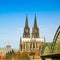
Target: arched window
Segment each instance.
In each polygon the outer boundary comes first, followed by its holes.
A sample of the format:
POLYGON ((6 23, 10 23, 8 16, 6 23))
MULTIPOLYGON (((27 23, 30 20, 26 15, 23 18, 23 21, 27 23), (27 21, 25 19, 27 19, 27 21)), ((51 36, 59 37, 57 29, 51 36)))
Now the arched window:
POLYGON ((32 43, 30 43, 30 48, 32 48, 32 43))
POLYGON ((38 48, 37 41, 36 43, 36 48, 38 48))
POLYGON ((35 43, 33 43, 33 48, 35 48, 35 43))
POLYGON ((22 44, 20 44, 20 50, 22 50, 22 44))

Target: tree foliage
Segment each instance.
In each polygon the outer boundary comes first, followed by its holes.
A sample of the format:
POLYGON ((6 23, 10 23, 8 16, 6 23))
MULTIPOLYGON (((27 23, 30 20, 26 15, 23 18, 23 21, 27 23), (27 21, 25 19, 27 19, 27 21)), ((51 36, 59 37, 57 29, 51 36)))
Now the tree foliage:
POLYGON ((6 54, 5 58, 8 60, 30 60, 30 59, 27 53, 25 52, 19 53, 21 52, 16 52, 18 53, 12 53, 6 54))

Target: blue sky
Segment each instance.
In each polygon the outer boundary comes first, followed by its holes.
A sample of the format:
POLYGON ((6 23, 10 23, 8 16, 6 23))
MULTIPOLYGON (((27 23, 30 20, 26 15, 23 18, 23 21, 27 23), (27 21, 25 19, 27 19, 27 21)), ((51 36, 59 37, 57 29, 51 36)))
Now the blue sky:
POLYGON ((37 23, 40 30, 39 29, 40 35, 40 37, 45 37, 46 42, 52 42, 53 40, 54 35, 57 29, 60 24, 60 1, 58 0, 0 0, 0 47, 4 47, 9 44, 14 48, 19 48, 19 44, 20 36, 22 36, 23 32, 23 29, 25 24, 26 14, 28 15, 29 27, 32 29, 34 21, 34 17, 36 13, 37 21, 37 23))

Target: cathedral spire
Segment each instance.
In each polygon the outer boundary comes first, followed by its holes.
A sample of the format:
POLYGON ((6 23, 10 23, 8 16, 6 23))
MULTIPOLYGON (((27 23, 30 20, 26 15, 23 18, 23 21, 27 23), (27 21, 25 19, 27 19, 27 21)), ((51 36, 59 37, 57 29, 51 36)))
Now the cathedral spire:
POLYGON ((37 26, 36 15, 35 16, 34 21, 34 25, 32 29, 32 37, 37 38, 39 38, 39 30, 37 26))
POLYGON ((25 27, 28 27, 28 16, 26 14, 26 18, 25 27))
POLYGON ((28 18, 26 14, 26 20, 24 29, 23 38, 29 38, 30 36, 30 29, 28 25, 28 18))
POLYGON ((36 15, 35 14, 34 23, 34 27, 37 27, 36 15))

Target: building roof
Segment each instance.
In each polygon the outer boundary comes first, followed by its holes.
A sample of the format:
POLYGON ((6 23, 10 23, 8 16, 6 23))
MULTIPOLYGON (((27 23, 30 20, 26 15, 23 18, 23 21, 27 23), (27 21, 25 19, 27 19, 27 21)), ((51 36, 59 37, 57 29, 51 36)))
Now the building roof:
POLYGON ((44 38, 22 38, 21 37, 22 41, 27 42, 28 41, 32 41, 43 42, 45 41, 44 38))
POLYGON ((0 51, 2 52, 2 56, 3 56, 7 55, 5 54, 12 51, 13 50, 10 45, 8 45, 4 48, 1 48, 0 51))

